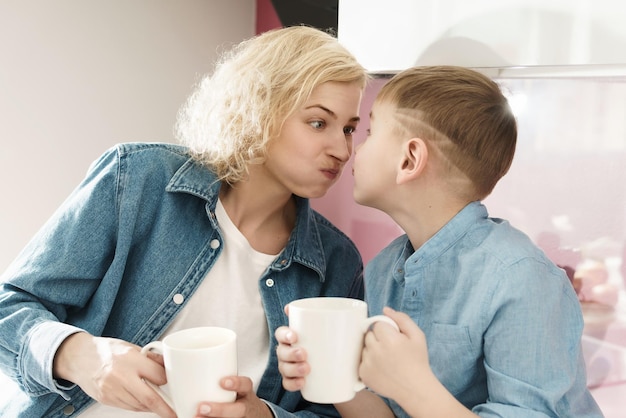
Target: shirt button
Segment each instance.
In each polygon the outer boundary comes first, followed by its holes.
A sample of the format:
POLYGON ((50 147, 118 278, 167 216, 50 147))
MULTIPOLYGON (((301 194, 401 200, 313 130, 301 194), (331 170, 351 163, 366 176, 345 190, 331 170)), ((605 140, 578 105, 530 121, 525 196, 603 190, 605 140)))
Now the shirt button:
POLYGON ((267 287, 273 287, 274 285, 274 280, 272 279, 267 279, 266 282, 265 281, 267 287))
POLYGON ((184 296, 181 294, 175 294, 173 298, 173 302, 178 305, 182 304, 184 301, 184 296))
POLYGON ((63 408, 63 414, 67 416, 72 415, 75 411, 75 407, 72 405, 68 405, 63 408))
POLYGON ((220 244, 219 240, 217 239, 213 239, 210 243, 210 247, 213 249, 215 249, 219 248, 220 244))

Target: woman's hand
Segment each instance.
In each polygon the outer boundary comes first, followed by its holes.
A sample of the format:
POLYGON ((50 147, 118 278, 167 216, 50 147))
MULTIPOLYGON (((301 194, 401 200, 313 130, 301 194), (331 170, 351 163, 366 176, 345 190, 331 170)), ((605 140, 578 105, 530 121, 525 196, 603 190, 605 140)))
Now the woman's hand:
POLYGON ((85 332, 80 332, 70 336, 61 344, 55 356, 53 368, 55 378, 70 381, 80 386, 83 391, 100 403, 133 411, 151 411, 164 418, 175 418, 176 414, 158 394, 146 383, 144 379, 156 385, 166 384, 166 378, 161 355, 151 353, 146 357, 140 353, 140 347, 119 339, 95 337, 85 332))

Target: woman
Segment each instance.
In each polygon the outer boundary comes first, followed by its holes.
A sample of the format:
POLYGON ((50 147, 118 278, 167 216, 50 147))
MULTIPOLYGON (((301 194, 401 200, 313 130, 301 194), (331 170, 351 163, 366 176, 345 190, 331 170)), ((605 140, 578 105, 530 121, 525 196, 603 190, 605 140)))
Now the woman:
POLYGON ((213 74, 202 81, 180 113, 176 129, 182 145, 142 143, 123 144, 111 149, 92 165, 86 177, 1 277, 0 294, 0 361, 2 371, 19 383, 21 391, 1 412, 2 417, 65 416, 98 417, 175 416, 174 412, 143 380, 162 386, 167 382, 160 357, 144 358, 139 352, 141 346, 177 330, 200 325, 226 326, 237 331, 239 346, 239 376, 224 378, 223 387, 239 392, 235 404, 202 404, 202 411, 213 416, 338 416, 331 406, 309 405, 281 388, 272 330, 287 323, 282 307, 293 299, 314 296, 362 296, 362 262, 355 245, 329 222, 309 207, 308 199, 322 196, 338 179, 352 152, 352 135, 358 123, 360 99, 368 77, 362 66, 329 34, 303 26, 273 30, 239 44, 219 62, 213 74))

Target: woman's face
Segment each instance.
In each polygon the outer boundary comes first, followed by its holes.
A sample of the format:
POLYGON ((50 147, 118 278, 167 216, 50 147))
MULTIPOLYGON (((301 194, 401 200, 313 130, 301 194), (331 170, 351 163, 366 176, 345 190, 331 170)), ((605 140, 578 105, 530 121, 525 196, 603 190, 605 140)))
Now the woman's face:
POLYGON ((362 93, 360 86, 354 83, 328 82, 316 87, 307 101, 285 120, 281 133, 269 146, 267 159, 264 165, 268 175, 284 188, 301 197, 314 198, 323 196, 327 191, 339 178, 345 165, 352 153, 352 137, 359 121, 359 109, 362 93))

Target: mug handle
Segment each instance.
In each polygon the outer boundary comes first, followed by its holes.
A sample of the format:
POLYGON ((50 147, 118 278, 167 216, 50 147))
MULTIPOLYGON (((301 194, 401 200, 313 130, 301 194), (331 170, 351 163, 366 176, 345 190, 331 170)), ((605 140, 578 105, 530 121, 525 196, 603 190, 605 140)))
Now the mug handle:
MULTIPOLYGON (((387 316, 383 315, 374 315, 376 316, 369 317, 365 319, 362 326, 362 330, 363 334, 367 333, 372 324, 376 322, 385 322, 392 326, 399 332, 399 327, 396 322, 387 316)), ((365 384, 359 378, 354 387, 354 391, 358 392, 366 388, 365 384)))
MULTIPOLYGON (((140 353, 145 356, 147 356, 148 352, 153 351, 163 355, 163 343, 160 341, 154 341, 149 343, 141 349, 140 353)), ((146 383, 155 390, 172 409, 175 410, 174 404, 169 395, 164 392, 160 387, 144 379, 145 384, 146 383)))

